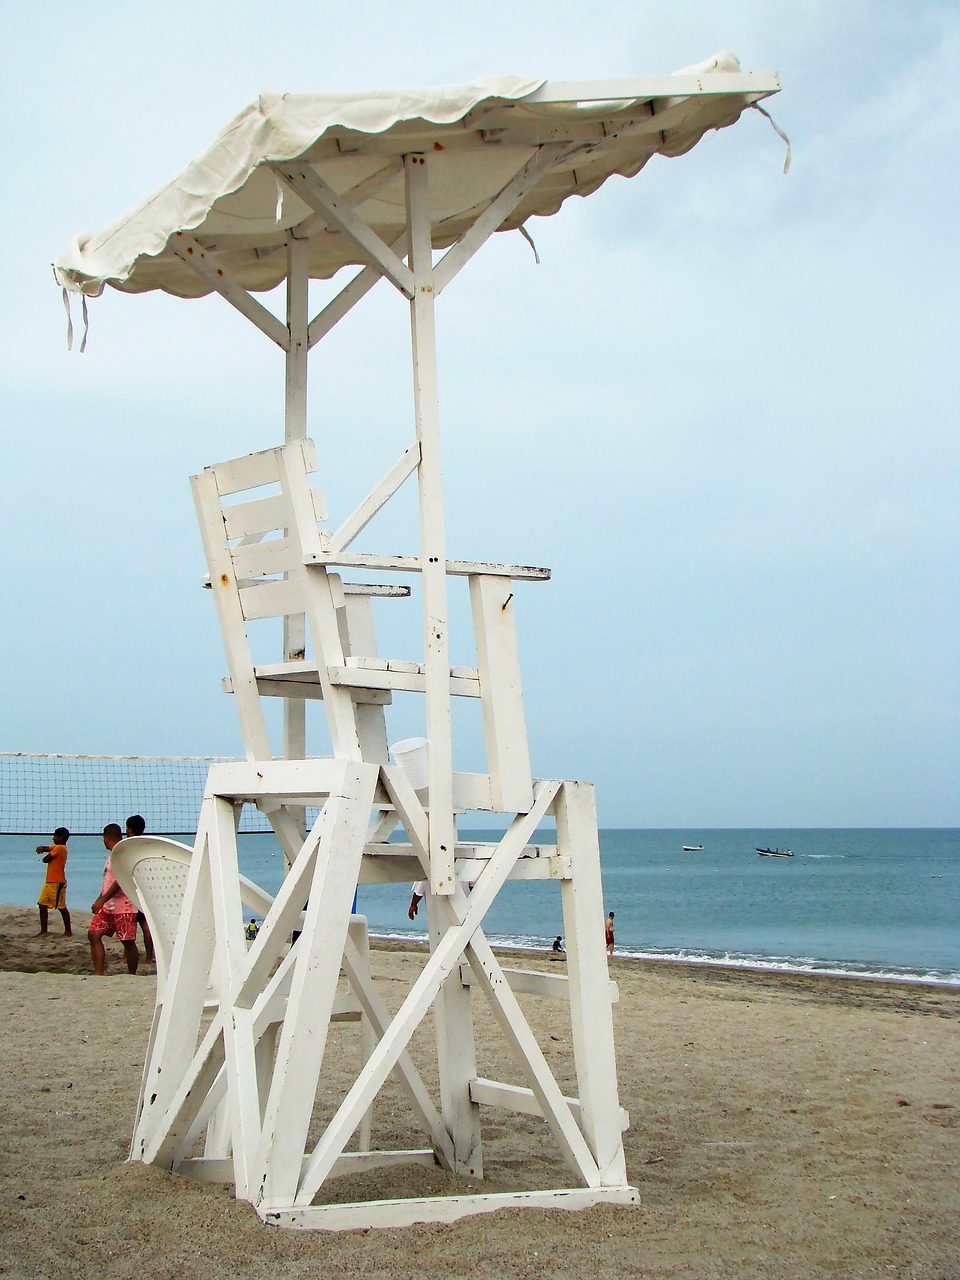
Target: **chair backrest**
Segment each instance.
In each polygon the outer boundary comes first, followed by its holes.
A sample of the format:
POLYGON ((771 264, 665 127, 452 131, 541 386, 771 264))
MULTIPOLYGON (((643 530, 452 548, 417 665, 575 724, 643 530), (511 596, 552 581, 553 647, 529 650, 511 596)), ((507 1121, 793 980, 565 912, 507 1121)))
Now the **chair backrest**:
POLYGON ((230 690, 234 695, 248 759, 269 759, 273 755, 259 698, 264 695, 323 701, 335 754, 387 762, 386 733, 382 705, 390 696, 379 690, 370 696, 333 683, 329 670, 342 668, 351 651, 372 659, 376 652, 368 594, 409 594, 409 590, 362 584, 343 584, 339 575, 322 569, 307 578, 304 558, 322 552, 320 524, 328 515, 322 491, 315 483, 316 452, 312 441, 305 439, 205 468, 191 483, 230 674, 230 690), (255 666, 247 625, 272 619, 282 620, 278 661, 255 666), (307 657, 308 640, 314 657, 307 657))
MULTIPOLYGON (((414 467, 407 454, 336 531, 319 529, 327 514, 321 490, 313 483, 317 450, 307 439, 208 467, 191 482, 234 695, 248 760, 273 759, 261 702, 264 695, 322 702, 334 756, 383 764, 388 762, 385 710, 395 692, 426 693, 426 663, 378 657, 369 594, 409 594, 409 589, 369 583, 344 583, 337 568, 420 573, 424 569, 419 558, 350 553, 344 549, 414 467), (281 661, 264 664, 254 660, 247 626, 270 618, 284 620, 281 661)), ((493 806, 499 810, 525 811, 532 803, 532 783, 512 600, 514 578, 549 577, 548 571, 526 567, 447 561, 447 575, 467 577, 478 666, 450 668, 450 696, 480 698, 493 806)))
MULTIPOLYGON (((171 962, 193 850, 179 842, 156 836, 139 836, 119 841, 111 853, 111 867, 123 890, 145 913, 154 942, 158 979, 158 993, 162 991, 171 962)), ((263 918, 272 904, 273 898, 253 882, 240 876, 241 899, 246 910, 263 918)))

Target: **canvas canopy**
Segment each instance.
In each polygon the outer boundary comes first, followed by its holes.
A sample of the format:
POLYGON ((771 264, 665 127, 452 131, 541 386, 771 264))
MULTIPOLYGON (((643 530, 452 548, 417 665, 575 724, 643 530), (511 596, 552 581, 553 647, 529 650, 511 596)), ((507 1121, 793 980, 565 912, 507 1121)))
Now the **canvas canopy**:
POLYGON ((182 173, 99 234, 78 238, 54 266, 58 282, 70 291, 97 297, 107 283, 128 293, 158 289, 183 297, 203 296, 218 286, 189 259, 177 238, 189 233, 235 283, 247 290, 269 290, 285 278, 290 239, 309 240, 308 271, 312 278, 329 278, 347 264, 366 264, 371 259, 328 211, 318 213, 310 191, 343 197, 345 218, 357 217, 387 246, 396 242, 407 226, 402 156, 430 153, 430 219, 434 249, 455 244, 512 180, 527 172, 523 197, 497 229, 515 229, 533 215, 551 215, 571 195, 588 195, 614 174, 634 176, 654 154, 677 156, 691 149, 707 131, 733 124, 745 109, 780 89, 776 73, 743 73, 734 54, 723 53, 672 75, 625 81, 559 83, 519 77, 485 78, 461 86, 318 95, 265 93, 236 117, 182 173))

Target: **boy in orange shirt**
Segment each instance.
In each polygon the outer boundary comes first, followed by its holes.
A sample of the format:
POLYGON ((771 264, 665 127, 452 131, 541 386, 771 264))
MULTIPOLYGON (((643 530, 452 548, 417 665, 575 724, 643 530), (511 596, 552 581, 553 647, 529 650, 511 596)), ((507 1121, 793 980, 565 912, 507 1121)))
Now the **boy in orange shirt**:
POLYGON ((36 853, 44 855, 42 860, 47 866, 45 882, 38 900, 40 928, 39 935, 46 935, 48 931, 48 913, 50 908, 59 910, 64 924, 64 936, 72 936, 71 921, 66 902, 66 886, 65 863, 68 856, 67 843, 70 833, 65 827, 59 827, 53 834, 53 844, 46 846, 36 846, 36 853))

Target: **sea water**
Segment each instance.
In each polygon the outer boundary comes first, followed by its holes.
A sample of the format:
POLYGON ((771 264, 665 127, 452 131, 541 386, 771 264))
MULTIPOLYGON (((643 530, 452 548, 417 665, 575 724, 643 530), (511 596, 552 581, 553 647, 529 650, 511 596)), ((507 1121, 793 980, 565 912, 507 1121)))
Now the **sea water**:
MULTIPOLYGON (((605 910, 615 912, 616 950, 623 955, 735 966, 848 974, 960 985, 960 829, 765 829, 604 830, 600 836, 605 910), (793 858, 759 857, 756 847, 789 847, 793 858), (682 845, 703 845, 702 851, 684 852, 682 845)), ((507 882, 487 916, 486 931, 492 942, 543 950, 565 932, 558 883, 549 881, 507 882)), ((0 901, 23 905, 35 904, 45 870, 33 850, 50 836, 0 836, 0 901)), ((372 933, 398 938, 424 938, 426 925, 423 910, 412 924, 407 918, 410 885, 379 885, 360 887, 358 909, 367 916, 372 933)), ((70 907, 87 910, 99 891, 105 853, 99 836, 73 836, 69 842, 68 899, 70 907)), ((271 892, 278 890, 282 863, 271 835, 240 836, 241 871, 271 892)), ((460 838, 490 840, 491 832, 472 832, 460 838)))

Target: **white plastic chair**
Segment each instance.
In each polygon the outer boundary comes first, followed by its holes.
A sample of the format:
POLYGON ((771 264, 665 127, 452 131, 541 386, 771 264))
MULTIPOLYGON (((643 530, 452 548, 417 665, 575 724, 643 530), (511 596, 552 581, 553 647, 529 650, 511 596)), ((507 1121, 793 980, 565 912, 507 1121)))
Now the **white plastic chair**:
MULTIPOLYGON (((145 1060, 137 1111, 139 1117, 148 1068, 152 1058, 159 1014, 172 959, 193 852, 191 847, 164 837, 144 835, 119 841, 111 853, 111 868, 123 891, 146 916, 154 942, 157 973, 156 1006, 145 1060)), ((361 1021, 361 1055, 364 1062, 375 1047, 372 1028, 351 991, 337 997, 334 1009, 335 1021, 361 1021)), ((273 904, 273 898, 254 882, 240 875, 240 893, 245 915, 265 917, 273 904)), ((369 943, 366 917, 354 914, 350 919, 349 930, 360 954, 369 961, 369 943)), ((369 1150, 372 1121, 372 1109, 358 1128, 359 1150, 369 1150)), ((212 1119, 208 1135, 208 1147, 222 1145, 222 1110, 219 1119, 212 1119)), ((272 1044, 272 1039, 265 1037, 265 1044, 272 1044)))

